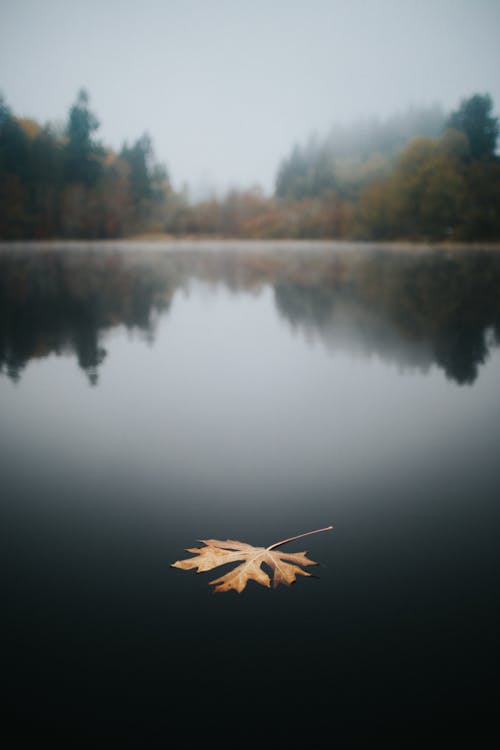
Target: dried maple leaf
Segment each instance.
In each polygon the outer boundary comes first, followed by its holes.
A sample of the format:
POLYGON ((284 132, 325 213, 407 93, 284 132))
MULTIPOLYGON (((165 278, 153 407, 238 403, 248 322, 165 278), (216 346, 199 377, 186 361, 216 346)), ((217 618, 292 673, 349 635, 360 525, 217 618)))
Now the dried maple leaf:
POLYGON ((311 574, 303 570, 301 566, 317 565, 317 563, 307 558, 307 552, 287 553, 274 551, 279 547, 293 540, 309 535, 331 530, 333 525, 277 542, 266 548, 253 546, 239 541, 231 540, 220 541, 215 539, 199 540, 206 546, 185 550, 197 556, 177 561, 170 566, 187 570, 195 569, 198 573, 211 570, 222 565, 238 561, 244 561, 224 575, 210 582, 216 592, 224 592, 232 589, 241 594, 250 579, 269 588, 271 580, 261 566, 265 563, 273 572, 273 588, 280 583, 289 585, 295 582, 297 575, 310 576, 311 574))

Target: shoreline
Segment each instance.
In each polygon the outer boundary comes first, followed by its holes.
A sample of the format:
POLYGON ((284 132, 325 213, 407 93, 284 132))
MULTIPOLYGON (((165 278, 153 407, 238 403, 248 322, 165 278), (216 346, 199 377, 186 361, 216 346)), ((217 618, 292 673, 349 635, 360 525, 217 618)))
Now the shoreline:
POLYGON ((74 248, 89 249, 100 247, 135 249, 146 248, 152 249, 217 250, 224 249, 245 250, 313 250, 320 251, 357 249, 362 250, 388 250, 412 252, 440 250, 445 251, 485 250, 500 251, 500 241, 448 242, 433 242, 402 240, 383 241, 331 239, 256 239, 232 237, 197 236, 190 235, 175 237, 171 235, 143 234, 116 239, 0 239, 0 251, 11 248, 54 249, 74 248))

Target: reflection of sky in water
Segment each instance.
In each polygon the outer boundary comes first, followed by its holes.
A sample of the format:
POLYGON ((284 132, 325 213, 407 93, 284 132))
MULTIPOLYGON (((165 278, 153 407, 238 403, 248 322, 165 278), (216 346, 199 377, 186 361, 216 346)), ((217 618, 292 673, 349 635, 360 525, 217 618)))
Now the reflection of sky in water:
POLYGON ((140 334, 119 327, 101 338, 108 355, 97 388, 91 388, 68 357, 37 360, 27 368, 19 385, 2 379, 2 433, 9 439, 10 450, 28 451, 43 462, 56 461, 77 472, 131 475, 162 486, 183 486, 198 493, 219 493, 221 508, 238 502, 233 492, 255 494, 254 505, 264 504, 269 493, 329 487, 333 493, 352 483, 362 486, 427 465, 475 451, 487 431, 495 428, 500 355, 492 356, 472 388, 464 388, 448 380, 436 365, 425 370, 400 368, 382 356, 353 356, 344 339, 347 329, 340 324, 340 345, 297 335, 278 314, 273 291, 267 286, 252 294, 231 292, 223 286, 193 281, 187 289, 175 292, 169 313, 158 320, 153 345, 140 334))
MULTIPOLYGON (((173 296, 181 289, 188 297, 192 286, 196 297, 213 294, 215 289, 229 289, 234 294, 256 294, 264 288, 272 289, 276 311, 310 343, 320 339, 331 351, 344 351, 361 356, 377 356, 402 368, 417 369, 425 373, 436 363, 450 379, 463 384, 473 383, 492 349, 498 345, 500 325, 500 260, 496 252, 411 253, 339 248, 277 251, 254 244, 253 249, 236 248, 219 252, 211 243, 197 252, 193 247, 170 252, 122 251, 24 252, 20 249, 0 255, 0 371, 17 380, 30 360, 73 351, 92 384, 97 384, 108 355, 104 343, 108 331, 124 325, 130 333, 154 344, 157 321, 168 314, 173 296)), ((220 330, 224 332, 231 320, 224 320, 220 330)))

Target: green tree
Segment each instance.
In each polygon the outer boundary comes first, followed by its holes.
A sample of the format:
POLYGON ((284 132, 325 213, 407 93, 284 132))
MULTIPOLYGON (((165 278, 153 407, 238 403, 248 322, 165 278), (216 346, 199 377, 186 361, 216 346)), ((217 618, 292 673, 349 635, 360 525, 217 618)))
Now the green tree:
POLYGON ((30 142, 30 155, 31 177, 29 184, 30 211, 33 221, 33 236, 40 237, 54 236, 59 233, 60 225, 60 195, 63 187, 64 171, 64 153, 60 139, 55 136, 49 127, 45 127, 37 132, 30 142))
POLYGON ((130 171, 130 182, 132 195, 134 203, 138 204, 142 200, 147 200, 153 197, 153 167, 152 169, 153 155, 152 143, 148 134, 144 134, 130 147, 125 143, 120 155, 128 164, 130 171))
POLYGON ((155 162, 152 142, 150 136, 145 132, 130 148, 125 142, 119 158, 128 166, 130 190, 135 223, 139 227, 158 220, 158 214, 163 212, 165 199, 168 188, 168 175, 164 166, 155 162))
POLYGON ((476 161, 470 164, 466 174, 468 197, 462 214, 460 230, 460 238, 467 240, 498 240, 500 236, 500 160, 490 160, 488 161, 476 161))
POLYGON ((89 108, 89 95, 83 88, 79 93, 75 104, 71 107, 66 132, 67 139, 66 152, 66 177, 69 182, 78 182, 90 186, 95 185, 102 171, 100 160, 103 150, 100 145, 93 140, 93 133, 99 128, 99 121, 89 108))
POLYGON ((18 175, 23 178, 29 169, 29 153, 28 138, 8 107, 0 95, 0 171, 18 175))
POLYGON ((491 98, 488 94, 482 95, 477 94, 467 99, 464 99, 457 110, 451 114, 447 122, 447 127, 460 131, 468 137, 471 159, 489 159, 494 158, 499 129, 498 119, 492 115, 493 103, 491 98))
POLYGON ((31 219, 28 208, 28 193, 26 184, 30 177, 29 139, 1 97, 0 98, 0 237, 21 238, 31 233, 31 219))

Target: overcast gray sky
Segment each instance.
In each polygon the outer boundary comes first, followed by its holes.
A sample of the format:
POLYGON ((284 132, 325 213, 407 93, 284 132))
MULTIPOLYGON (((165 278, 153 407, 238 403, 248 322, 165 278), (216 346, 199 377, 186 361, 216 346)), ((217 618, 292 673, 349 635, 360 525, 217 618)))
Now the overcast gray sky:
POLYGON ((91 105, 101 121, 100 138, 114 149, 148 131, 152 135, 158 159, 166 163, 176 188, 186 180, 198 191, 206 184, 221 187, 259 183, 267 190, 272 190, 277 164, 295 142, 305 140, 313 130, 323 134, 335 121, 347 123, 361 116, 388 115, 409 106, 440 102, 447 108, 455 107, 461 98, 476 92, 490 92, 500 110, 500 0, 217 0, 0 0, 0 90, 15 113, 44 121, 63 120, 80 87, 85 86, 91 95, 91 105))

